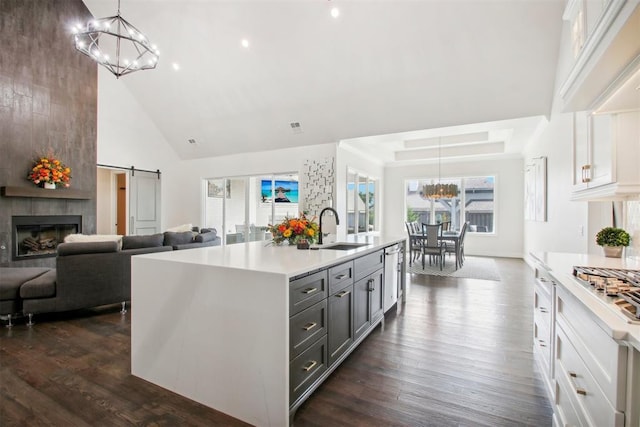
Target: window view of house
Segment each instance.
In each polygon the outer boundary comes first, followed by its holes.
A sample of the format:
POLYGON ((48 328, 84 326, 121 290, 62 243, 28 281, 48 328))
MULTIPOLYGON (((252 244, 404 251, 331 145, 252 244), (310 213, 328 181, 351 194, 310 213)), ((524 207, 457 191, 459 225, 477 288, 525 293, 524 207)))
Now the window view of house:
POLYGON ((457 186, 459 194, 455 197, 431 198, 424 191, 425 187, 433 184, 432 179, 424 179, 406 181, 405 209, 407 222, 432 223, 441 223, 450 222, 452 229, 460 229, 464 221, 469 222, 469 232, 494 233, 494 201, 495 179, 492 175, 485 177, 451 178, 441 180, 441 184, 452 184, 457 186))

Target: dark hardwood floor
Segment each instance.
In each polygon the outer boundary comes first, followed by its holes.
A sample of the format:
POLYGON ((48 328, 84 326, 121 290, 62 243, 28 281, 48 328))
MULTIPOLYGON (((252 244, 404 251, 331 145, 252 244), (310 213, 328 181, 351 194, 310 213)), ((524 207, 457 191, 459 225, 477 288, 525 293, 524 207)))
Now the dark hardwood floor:
MULTIPOLYGON (((532 353, 532 273, 521 260, 497 259, 502 282, 409 275, 409 301, 399 313, 387 314, 384 330, 377 328, 362 344, 299 409, 294 420, 296 426, 551 426, 551 412, 532 353)), ((120 316, 117 306, 37 319, 37 324, 30 329, 21 321, 11 329, 2 327, 0 337, 0 427, 49 425, 56 426, 240 426, 244 423, 130 375, 130 315, 120 316)))

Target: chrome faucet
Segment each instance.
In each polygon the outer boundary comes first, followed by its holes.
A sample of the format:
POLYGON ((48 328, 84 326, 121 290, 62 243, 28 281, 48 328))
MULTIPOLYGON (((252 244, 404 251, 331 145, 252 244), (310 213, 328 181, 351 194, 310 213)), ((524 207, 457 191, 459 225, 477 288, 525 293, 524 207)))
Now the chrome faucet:
POLYGON ((321 212, 319 216, 319 235, 318 244, 322 244, 323 242, 322 222, 323 214, 328 210, 332 211, 335 216, 335 221, 336 225, 339 225, 339 219, 338 214, 336 210, 330 207, 325 207, 321 212))

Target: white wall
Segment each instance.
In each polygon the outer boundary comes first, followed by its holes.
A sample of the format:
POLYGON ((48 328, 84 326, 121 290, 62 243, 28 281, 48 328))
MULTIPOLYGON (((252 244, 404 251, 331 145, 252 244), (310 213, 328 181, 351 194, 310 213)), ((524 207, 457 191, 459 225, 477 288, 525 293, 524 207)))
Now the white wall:
MULTIPOLYGON (((97 142, 97 163, 114 166, 129 167, 133 166, 138 169, 158 170, 162 171, 162 196, 163 206, 171 202, 172 196, 167 190, 167 182, 172 180, 171 174, 172 166, 178 161, 178 157, 158 129, 128 90, 124 81, 127 77, 118 80, 108 71, 102 67, 98 67, 98 101, 97 142)), ((162 217, 162 228, 166 228, 166 212, 163 208, 162 217)), ((130 78, 142 77, 134 74, 130 78)))
POLYGON ((587 249, 588 221, 588 203, 581 201, 571 201, 572 182, 572 146, 573 124, 571 112, 570 113, 553 114, 548 124, 537 139, 526 148, 525 155, 526 159, 542 156, 547 156, 547 222, 525 221, 524 226, 524 252, 526 257, 531 252, 549 251, 586 253, 587 249))
POLYGON ((96 234, 112 234, 114 225, 116 221, 113 217, 113 212, 111 204, 111 197, 112 199, 111 188, 112 176, 110 170, 102 168, 97 168, 97 205, 96 207, 97 215, 96 234))
POLYGON ((336 144, 327 144, 261 152, 257 152, 174 162, 168 169, 171 179, 163 179, 163 207, 166 220, 166 224, 175 224, 190 223, 197 225, 204 223, 203 188, 202 180, 206 178, 229 177, 255 175, 267 175, 283 172, 296 172, 301 170, 305 159, 331 156, 335 156, 336 144))
MULTIPOLYGON (((470 255, 509 257, 522 257, 523 249, 524 181, 524 164, 522 158, 506 158, 498 160, 477 160, 465 162, 442 164, 443 178, 454 177, 495 176, 495 233, 467 233, 465 241, 465 254, 470 255)), ((390 234, 406 235, 405 223, 405 180, 421 178, 437 178, 437 165, 432 164, 389 166, 385 169, 384 198, 384 230, 390 234)))

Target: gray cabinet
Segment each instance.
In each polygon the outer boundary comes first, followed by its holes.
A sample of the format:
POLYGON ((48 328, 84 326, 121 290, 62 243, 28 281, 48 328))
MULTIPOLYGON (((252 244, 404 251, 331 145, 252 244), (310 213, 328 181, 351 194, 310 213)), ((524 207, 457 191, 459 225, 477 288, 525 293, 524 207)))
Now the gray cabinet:
POLYGON ((374 321, 382 317, 383 313, 383 270, 381 269, 358 281, 354 285, 354 339, 358 339, 361 335, 367 331, 374 321))
POLYGON ((344 288, 332 295, 328 299, 328 336, 329 366, 331 366, 341 355, 345 353, 354 342, 353 327, 353 309, 354 305, 353 284, 349 284, 344 288))
POLYGON ((367 335, 383 319, 384 309, 384 249, 342 263, 331 266, 323 270, 293 278, 290 282, 290 314, 289 325, 290 381, 289 386, 290 418, 294 412, 313 391, 367 335))

